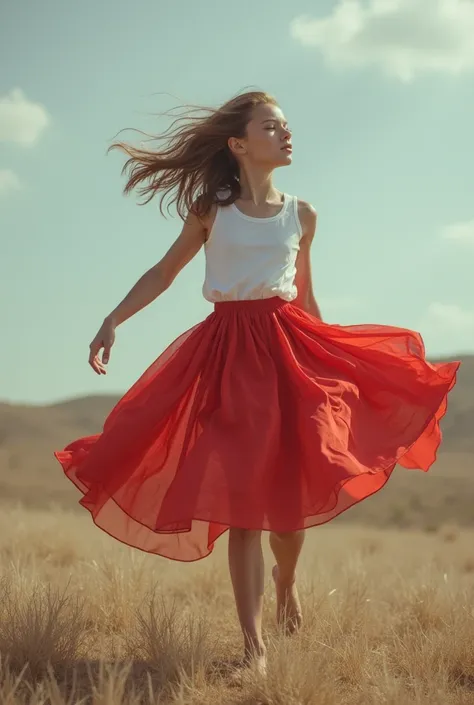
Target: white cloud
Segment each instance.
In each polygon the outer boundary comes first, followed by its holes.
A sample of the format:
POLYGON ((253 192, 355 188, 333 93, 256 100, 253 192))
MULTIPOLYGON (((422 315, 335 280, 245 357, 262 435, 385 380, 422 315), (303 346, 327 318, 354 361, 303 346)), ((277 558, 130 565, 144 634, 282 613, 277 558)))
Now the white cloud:
POLYGON ((306 15, 295 17, 290 26, 292 37, 304 45, 318 49, 328 64, 336 68, 344 68, 374 66, 390 76, 403 81, 410 81, 423 74, 433 73, 457 74, 474 69, 474 0, 339 0, 330 14, 324 17, 314 18, 306 15))
POLYGON ((426 318, 426 324, 431 327, 433 326, 440 327, 445 331, 457 331, 474 330, 474 311, 464 309, 457 305, 450 305, 437 302, 434 302, 429 306, 426 318))
POLYGON ((44 130, 50 123, 50 117, 46 109, 43 105, 28 100, 21 89, 17 88, 12 90, 6 95, 0 98, 0 141, 12 142, 25 146, 31 146, 35 144, 44 130))
POLYGON ((12 171, 8 169, 0 169, 0 197, 7 196, 10 192, 19 190, 21 188, 21 184, 19 179, 17 175, 12 171))
POLYGON ((426 347, 427 351, 438 351, 436 355, 451 353, 455 351, 472 351, 474 336, 474 307, 469 308, 459 305, 442 303, 438 301, 430 304, 413 328, 421 333, 426 347))
POLYGON ((474 219, 470 221, 455 223, 444 228, 441 234, 442 238, 457 243, 461 245, 474 246, 474 219))

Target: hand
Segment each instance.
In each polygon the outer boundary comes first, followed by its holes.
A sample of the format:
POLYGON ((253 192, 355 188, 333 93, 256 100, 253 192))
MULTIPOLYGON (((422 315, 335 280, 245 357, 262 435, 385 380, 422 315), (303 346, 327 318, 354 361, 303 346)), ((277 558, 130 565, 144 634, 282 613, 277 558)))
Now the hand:
POLYGON ((115 325, 112 320, 106 319, 97 333, 90 345, 89 363, 94 371, 98 374, 106 374, 105 364, 106 366, 109 360, 111 348, 115 341, 115 325), (102 360, 99 357, 99 352, 103 347, 102 360))

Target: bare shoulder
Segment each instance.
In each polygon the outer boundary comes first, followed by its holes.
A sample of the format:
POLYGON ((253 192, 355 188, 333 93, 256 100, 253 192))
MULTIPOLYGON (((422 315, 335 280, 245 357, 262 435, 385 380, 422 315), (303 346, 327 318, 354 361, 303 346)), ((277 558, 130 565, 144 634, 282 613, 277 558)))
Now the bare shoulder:
POLYGON ((207 213, 199 218, 204 227, 206 231, 206 240, 211 230, 216 216, 217 208, 217 204, 213 203, 207 213))
POLYGON ((217 210, 217 206, 214 202, 207 213, 202 215, 195 215, 194 218, 199 222, 201 226, 204 230, 204 241, 207 241, 208 238, 213 226, 216 215, 217 210))
POLYGON ((317 212, 313 205, 306 201, 298 199, 298 214, 303 232, 303 236, 308 236, 312 239, 316 230, 317 218, 317 212))

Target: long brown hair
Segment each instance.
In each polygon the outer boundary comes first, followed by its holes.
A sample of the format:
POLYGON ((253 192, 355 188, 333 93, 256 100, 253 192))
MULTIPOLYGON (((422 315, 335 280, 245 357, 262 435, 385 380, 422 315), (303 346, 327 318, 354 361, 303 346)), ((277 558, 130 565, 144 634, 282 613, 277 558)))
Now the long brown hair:
POLYGON ((147 199, 141 205, 148 203, 158 192, 162 192, 160 198, 160 211, 163 216, 162 204, 165 197, 174 191, 168 206, 176 202, 179 216, 184 220, 187 212, 192 211, 201 217, 206 215, 217 198, 217 192, 223 189, 230 190, 228 197, 220 200, 221 205, 227 205, 235 201, 240 195, 240 189, 238 164, 228 146, 228 138, 233 137, 244 137, 253 109, 260 104, 277 104, 275 98, 263 91, 252 91, 237 95, 219 108, 210 108, 199 106, 187 106, 183 115, 177 117, 165 132, 150 139, 164 142, 162 148, 151 150, 135 147, 123 142, 113 143, 107 151, 117 148, 130 155, 122 169, 122 174, 127 174, 128 179, 124 189, 125 195, 144 182, 137 191, 147 199))

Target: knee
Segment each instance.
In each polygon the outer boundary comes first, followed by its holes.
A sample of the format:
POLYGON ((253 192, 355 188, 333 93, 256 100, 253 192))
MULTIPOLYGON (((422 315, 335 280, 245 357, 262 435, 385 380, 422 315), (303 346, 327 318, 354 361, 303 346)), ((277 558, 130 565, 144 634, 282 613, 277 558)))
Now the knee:
POLYGON ((231 540, 243 542, 251 542, 260 539, 262 531, 260 530, 254 530, 244 529, 237 527, 230 527, 229 532, 229 537, 231 540))
POLYGON ((271 536, 279 542, 298 542, 303 541, 305 534, 305 529, 301 530, 286 532, 271 532, 271 536))

